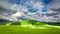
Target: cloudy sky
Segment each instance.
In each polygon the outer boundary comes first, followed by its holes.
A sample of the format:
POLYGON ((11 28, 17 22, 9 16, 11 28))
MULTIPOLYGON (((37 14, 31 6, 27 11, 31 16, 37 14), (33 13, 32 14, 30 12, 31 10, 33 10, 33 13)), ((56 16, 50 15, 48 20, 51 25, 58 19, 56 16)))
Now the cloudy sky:
POLYGON ((0 19, 4 19, 12 21, 19 21, 27 19, 30 19, 39 21, 52 22, 60 22, 60 0, 0 0, 0 19))

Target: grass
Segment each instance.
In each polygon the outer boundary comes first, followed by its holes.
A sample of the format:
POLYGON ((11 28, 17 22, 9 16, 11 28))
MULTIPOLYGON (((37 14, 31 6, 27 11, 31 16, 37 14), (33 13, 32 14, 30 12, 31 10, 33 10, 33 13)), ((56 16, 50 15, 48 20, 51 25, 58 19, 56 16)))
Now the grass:
POLYGON ((0 34, 60 34, 60 28, 57 28, 60 27, 60 26, 56 26, 57 27, 54 26, 44 25, 46 26, 40 26, 40 28, 36 27, 37 28, 33 28, 29 26, 25 27, 23 27, 19 25, 10 25, 8 26, 4 25, 0 25, 0 34), (47 28, 45 29, 42 28, 47 28))
POLYGON ((60 34, 60 25, 59 27, 60 23, 60 21, 58 24, 54 23, 51 23, 41 22, 33 20, 25 20, 21 22, 10 22, 6 24, 5 23, 1 23, 0 26, 0 34, 60 34))

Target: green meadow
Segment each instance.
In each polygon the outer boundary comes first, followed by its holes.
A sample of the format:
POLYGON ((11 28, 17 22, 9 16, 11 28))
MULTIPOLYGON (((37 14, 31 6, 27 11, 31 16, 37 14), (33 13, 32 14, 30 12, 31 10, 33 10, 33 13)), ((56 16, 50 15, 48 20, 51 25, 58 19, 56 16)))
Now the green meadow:
POLYGON ((56 23, 53 24, 41 22, 36 21, 32 20, 24 20, 26 21, 18 22, 12 22, 8 23, 4 24, 6 23, 2 24, 1 22, 0 29, 0 34, 60 34, 60 28, 59 24, 54 24, 56 23))

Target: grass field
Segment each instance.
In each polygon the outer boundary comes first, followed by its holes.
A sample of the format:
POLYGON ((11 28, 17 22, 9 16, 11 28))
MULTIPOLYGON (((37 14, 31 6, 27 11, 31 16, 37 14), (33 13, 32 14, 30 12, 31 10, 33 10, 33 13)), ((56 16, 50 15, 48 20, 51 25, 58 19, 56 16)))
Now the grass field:
POLYGON ((0 25, 0 34, 60 34, 60 26, 54 26, 48 25, 37 27, 32 26, 31 28, 31 26, 23 27, 19 25, 11 25, 7 26, 5 25, 0 25))

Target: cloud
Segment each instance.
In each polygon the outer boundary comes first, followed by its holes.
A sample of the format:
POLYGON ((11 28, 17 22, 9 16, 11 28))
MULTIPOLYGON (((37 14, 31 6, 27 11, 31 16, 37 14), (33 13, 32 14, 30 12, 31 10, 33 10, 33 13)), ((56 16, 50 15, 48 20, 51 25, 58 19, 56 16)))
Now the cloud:
POLYGON ((11 10, 11 6, 13 6, 7 2, 9 0, 0 0, 0 19, 5 19, 9 20, 10 19, 10 15, 16 12, 17 11, 11 10))
POLYGON ((18 17, 21 17, 23 14, 22 10, 23 11, 25 11, 25 8, 22 6, 14 4, 9 4, 11 3, 7 2, 9 0, 4 1, 6 0, 0 0, 0 19, 5 19, 13 21, 18 21, 18 17), (20 8, 19 9, 19 7, 20 7, 20 8))
POLYGON ((17 0, 15 1, 8 2, 8 0, 5 1, 5 0, 2 0, 0 1, 0 19, 7 19, 7 20, 11 20, 11 21, 19 21, 19 20, 23 20, 23 19, 32 19, 32 20, 37 20, 37 21, 45 21, 45 22, 60 22, 60 16, 59 15, 60 15, 60 8, 59 7, 60 7, 60 0, 53 0, 53 1, 50 1, 50 3, 47 4, 44 4, 46 0, 43 3, 42 0, 28 0, 28 1, 27 0, 24 1, 24 0, 19 0, 19 2, 17 2, 17 0), (46 12, 42 12, 45 11, 46 8, 46 12), (42 8, 45 8, 45 9, 42 8), (44 10, 42 11, 42 10, 44 10), (56 8, 56 9, 55 9, 56 8))

